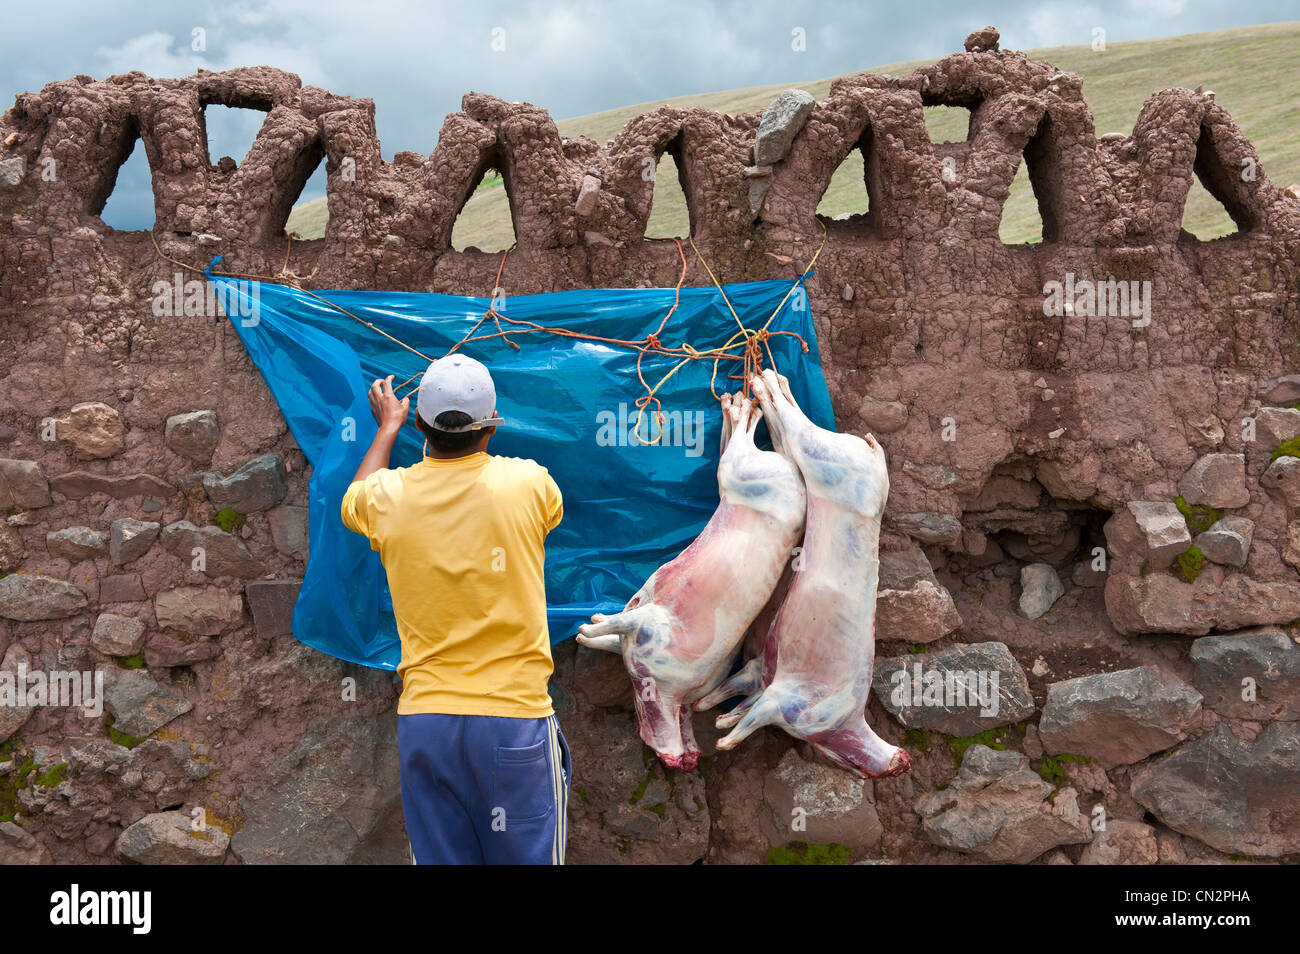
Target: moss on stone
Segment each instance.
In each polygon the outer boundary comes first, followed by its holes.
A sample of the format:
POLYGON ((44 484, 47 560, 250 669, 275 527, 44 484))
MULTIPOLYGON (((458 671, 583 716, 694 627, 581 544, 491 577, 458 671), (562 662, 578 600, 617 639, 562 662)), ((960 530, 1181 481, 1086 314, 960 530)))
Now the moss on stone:
POLYGON ((765 860, 768 865, 848 865, 850 851, 841 843, 810 843, 794 840, 786 845, 770 847, 765 860))
MULTIPOLYGON (((28 756, 19 763, 16 768, 0 778, 0 823, 15 821, 18 808, 18 793, 29 786, 29 776, 36 767, 34 757, 28 756)), ((10 753, 0 753, 6 756, 10 753)))
POLYGON ((917 729, 909 729, 904 733, 903 744, 904 748, 918 751, 923 753, 929 750, 931 743, 931 733, 925 730, 917 729))
POLYGON ((114 661, 119 668, 135 670, 144 668, 146 664, 142 655, 137 655, 126 657, 115 657, 114 661))
POLYGON ((233 508, 226 507, 216 512, 213 522, 225 532, 242 529, 246 521, 247 517, 233 508))
POLYGON ((912 654, 919 654, 926 651, 926 645, 921 643, 909 644, 908 652, 912 654))
POLYGON ((1037 771, 1044 780, 1058 788, 1065 784, 1068 779, 1067 768, 1068 764, 1090 764, 1093 760, 1089 757, 1068 753, 1062 753, 1056 756, 1044 754, 1041 759, 1037 771))
POLYGON ((1287 456, 1300 458, 1300 436, 1295 436, 1281 443, 1272 453, 1271 460, 1275 461, 1280 457, 1287 456))
POLYGON ((1182 578, 1185 582, 1192 583, 1204 569, 1206 561, 1204 554, 1197 547, 1193 546, 1178 556, 1177 560, 1182 578))
POLYGON ((113 725, 115 721, 114 716, 110 715, 106 717, 105 723, 106 733, 110 740, 128 749, 133 748, 146 741, 148 737, 135 737, 115 729, 113 725))
POLYGON ((647 772, 645 776, 633 792, 628 802, 631 806, 636 804, 643 798, 651 780, 657 778, 658 774, 656 768, 657 762, 650 762, 647 767, 647 772))
POLYGON ((1221 511, 1209 506, 1200 504, 1191 505, 1180 495, 1175 498, 1175 505, 1184 517, 1187 524, 1192 533, 1200 533, 1206 531, 1224 515, 1221 511))
POLYGON ((38 785, 45 788, 52 788, 57 786, 66 778, 68 769, 68 763, 64 762, 60 762, 53 765, 43 773, 36 777, 35 782, 38 785))
POLYGON ((954 767, 959 768, 966 752, 972 745, 980 744, 999 751, 1006 749, 1003 743, 1005 729, 1001 728, 995 728, 967 737, 959 737, 950 739, 948 743, 950 751, 953 757, 954 767))

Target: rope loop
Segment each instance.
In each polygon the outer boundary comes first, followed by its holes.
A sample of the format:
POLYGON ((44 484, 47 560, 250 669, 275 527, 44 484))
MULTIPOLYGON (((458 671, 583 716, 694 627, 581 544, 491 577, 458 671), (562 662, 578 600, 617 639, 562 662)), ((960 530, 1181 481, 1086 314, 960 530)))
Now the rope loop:
MULTIPOLYGON (((796 287, 803 287, 826 243, 828 230, 822 223, 823 240, 804 271, 791 284, 790 289, 760 328, 748 328, 741 320, 713 270, 690 238, 689 243, 739 328, 723 345, 702 350, 685 341, 674 347, 664 345, 660 337, 680 303, 680 294, 688 267, 681 241, 674 239, 682 265, 674 292, 674 301, 655 330, 641 339, 617 339, 541 325, 530 320, 510 318, 495 308, 506 261, 514 245, 502 253, 491 303, 471 329, 441 356, 448 357, 469 342, 499 338, 517 352, 522 347, 512 340, 503 323, 521 334, 540 333, 608 344, 637 351, 636 374, 645 392, 634 401, 638 411, 632 435, 642 444, 657 444, 663 437, 664 413, 657 393, 687 362, 713 360, 710 392, 720 400, 716 385, 720 361, 741 361, 742 375, 728 375, 728 379, 740 378, 744 397, 749 398, 751 381, 763 368, 764 352, 770 367, 777 369, 769 344, 772 335, 793 335, 799 342, 804 354, 810 353, 808 343, 794 331, 768 330, 796 287), (642 361, 647 353, 681 359, 651 387, 642 375, 642 361), (660 428, 653 441, 642 440, 639 431, 644 412, 651 403, 655 404, 654 419, 660 428), (497 332, 480 334, 479 330, 490 317, 497 332)), ((288 270, 294 235, 289 235, 284 262, 278 275, 270 276, 208 272, 166 256, 151 233, 156 254, 165 261, 205 276, 251 280, 288 286, 341 312, 430 364, 436 360, 328 299, 302 287, 302 283, 315 277, 320 266, 304 277, 288 270)), ((407 378, 396 390, 411 385, 414 391, 424 370, 407 378)), ((208 265, 210 270, 223 256, 219 256, 208 265)))

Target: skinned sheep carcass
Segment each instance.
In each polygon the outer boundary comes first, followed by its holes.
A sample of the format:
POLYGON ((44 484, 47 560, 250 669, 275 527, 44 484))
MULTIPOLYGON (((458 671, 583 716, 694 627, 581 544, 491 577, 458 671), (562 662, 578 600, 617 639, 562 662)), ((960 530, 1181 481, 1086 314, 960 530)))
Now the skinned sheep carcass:
POLYGON ((875 607, 879 573, 878 549, 881 520, 890 482, 884 452, 874 438, 834 433, 814 425, 795 403, 786 380, 768 368, 752 383, 774 440, 799 468, 806 490, 806 524, 800 556, 794 563, 788 591, 766 636, 762 657, 754 659, 695 706, 702 711, 738 694, 747 696, 738 707, 718 718, 717 727, 732 729, 717 745, 720 750, 731 749, 762 725, 773 725, 810 742, 834 763, 866 778, 899 775, 911 766, 908 752, 879 738, 866 723, 865 712, 874 661, 875 607))
POLYGON ((677 557, 657 570, 618 614, 592 616, 592 623, 579 627, 579 644, 620 653, 632 680, 640 736, 668 767, 693 771, 701 754, 691 725, 692 705, 726 677, 748 627, 768 602, 799 539, 804 519, 804 489, 797 469, 786 456, 757 448, 753 436, 762 415, 752 400, 727 395, 722 398, 723 448, 718 470, 720 504, 701 534, 677 557))

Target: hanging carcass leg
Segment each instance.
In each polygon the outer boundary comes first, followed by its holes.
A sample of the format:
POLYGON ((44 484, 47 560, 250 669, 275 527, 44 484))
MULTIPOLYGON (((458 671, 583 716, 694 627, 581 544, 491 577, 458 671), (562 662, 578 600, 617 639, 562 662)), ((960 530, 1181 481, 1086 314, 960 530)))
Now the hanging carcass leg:
MULTIPOLYGON (((901 774, 911 765, 907 752, 880 739, 864 721, 874 661, 874 630, 880 524, 889 486, 885 454, 874 438, 832 433, 811 423, 794 401, 786 381, 769 369, 753 385, 774 438, 797 465, 806 486, 806 523, 802 545, 787 594, 768 633, 761 670, 761 687, 742 703, 738 720, 733 712, 718 719, 721 727, 735 726, 718 744, 719 749, 731 749, 760 726, 771 724, 808 741, 837 764, 867 778, 901 774)), ((740 691, 753 687, 753 672, 749 683, 730 687, 740 691)), ((722 688, 705 703, 725 695, 722 688)))
POLYGON ((730 668, 747 628, 772 594, 803 528, 805 493, 796 467, 783 455, 758 449, 752 436, 762 415, 753 401, 725 395, 722 402, 724 447, 718 470, 720 504, 701 534, 678 557, 658 569, 617 615, 596 616, 579 630, 579 644, 621 653, 633 683, 640 736, 669 767, 693 770, 700 754, 691 725, 692 704, 720 683, 730 668))

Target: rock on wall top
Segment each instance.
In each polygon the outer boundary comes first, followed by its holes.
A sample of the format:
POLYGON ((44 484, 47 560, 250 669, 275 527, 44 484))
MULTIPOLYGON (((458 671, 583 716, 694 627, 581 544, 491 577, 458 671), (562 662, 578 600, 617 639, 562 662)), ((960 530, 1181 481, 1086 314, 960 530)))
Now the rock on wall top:
POLYGON ((545 109, 469 92, 460 111, 446 116, 436 147, 427 157, 407 150, 384 162, 376 134, 373 102, 302 86, 298 76, 265 66, 199 73, 183 79, 153 79, 137 71, 97 81, 82 75, 19 96, 0 121, 0 228, 29 233, 103 227, 97 218, 137 137, 143 140, 152 172, 158 236, 212 235, 229 243, 278 241, 291 207, 322 157, 327 163, 329 219, 325 243, 394 242, 438 256, 449 250, 453 222, 487 168, 502 171, 521 251, 641 241, 650 210, 654 182, 643 177, 646 159, 670 150, 678 162, 695 239, 743 242, 759 224, 820 235, 815 209, 837 167, 855 147, 863 149, 871 212, 836 239, 997 240, 1001 211, 1023 155, 1042 211, 1045 242, 1077 246, 1161 246, 1178 241, 1183 208, 1195 171, 1243 232, 1277 235, 1300 227, 1300 202, 1269 182, 1250 143, 1209 93, 1167 88, 1147 99, 1131 135, 1097 138, 1078 76, 997 47, 997 31, 987 27, 968 38, 967 49, 902 78, 862 74, 835 80, 827 97, 814 104, 785 156, 756 189, 752 150, 760 116, 664 106, 636 117, 604 148, 585 137, 563 138, 545 109), (263 110, 267 117, 243 163, 211 163, 203 107, 213 103, 263 110), (931 144, 921 110, 930 104, 970 108, 969 138, 961 143, 931 144))
MULTIPOLYGON (((682 272, 674 242, 644 238, 656 184, 646 173, 666 151, 675 159, 689 212, 691 237, 722 281, 793 279, 827 241, 807 286, 833 396, 838 398, 839 372, 920 363, 1076 373, 1193 365, 1276 375, 1300 362, 1300 298, 1292 293, 1300 273, 1300 198, 1271 184, 1249 142, 1210 93, 1168 88, 1147 99, 1130 136, 1096 136, 1078 76, 998 47, 996 30, 987 27, 969 37, 966 49, 903 77, 860 74, 835 80, 822 101, 788 90, 761 115, 664 106, 635 117, 604 147, 585 137, 564 138, 543 108, 470 92, 445 120, 434 150, 382 159, 371 101, 335 95, 265 66, 158 81, 135 71, 96 82, 83 75, 20 96, 0 120, 0 312, 73 293, 95 275, 171 275, 146 236, 110 230, 98 217, 136 138, 142 139, 152 169, 156 216, 152 237, 168 257, 200 267, 220 251, 223 271, 266 276, 283 269, 312 277, 313 286, 492 294, 501 256, 450 248, 454 222, 488 168, 501 171, 517 241, 502 280, 512 295, 595 287, 672 287, 682 272), (1044 307, 1047 289, 1073 275, 1115 285, 1150 286, 1143 327, 1131 324, 1126 306, 1103 319, 1044 307), (243 161, 209 157, 203 109, 213 103, 264 110, 267 118, 243 161), (282 228, 307 179, 322 160, 326 163, 329 218, 324 239, 294 243, 288 265, 282 228), (1043 242, 1009 247, 998 237, 1002 211, 1022 157, 1040 209, 1043 242), (833 222, 815 211, 836 170, 855 148, 862 153, 868 210, 833 222), (1183 208, 1197 176, 1239 225, 1235 236, 1203 243, 1181 228, 1183 208), (969 108, 969 136, 962 142, 931 143, 922 112, 930 104, 969 108)), ((689 256, 685 284, 709 284, 709 274, 689 256)), ((120 289, 137 299, 147 284, 120 289)))

